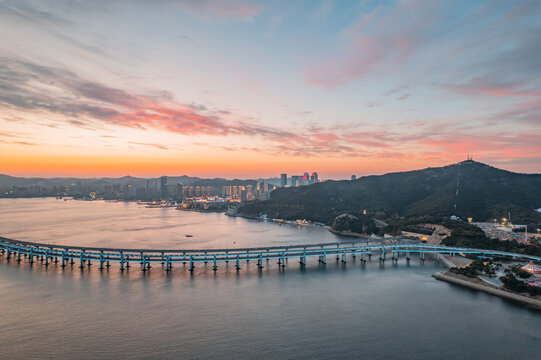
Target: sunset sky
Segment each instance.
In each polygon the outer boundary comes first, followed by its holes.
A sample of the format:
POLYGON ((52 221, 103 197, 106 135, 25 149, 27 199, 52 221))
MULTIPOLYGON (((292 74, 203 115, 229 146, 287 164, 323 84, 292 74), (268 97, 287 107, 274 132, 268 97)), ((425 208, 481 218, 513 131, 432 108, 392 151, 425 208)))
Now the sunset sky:
POLYGON ((0 0, 0 173, 18 176, 136 176, 187 175, 210 177, 264 177, 318 171, 321 178, 340 178, 445 165, 465 159, 469 152, 477 160, 506 170, 541 173, 541 1, 321 1, 175 0, 55 1, 0 0))

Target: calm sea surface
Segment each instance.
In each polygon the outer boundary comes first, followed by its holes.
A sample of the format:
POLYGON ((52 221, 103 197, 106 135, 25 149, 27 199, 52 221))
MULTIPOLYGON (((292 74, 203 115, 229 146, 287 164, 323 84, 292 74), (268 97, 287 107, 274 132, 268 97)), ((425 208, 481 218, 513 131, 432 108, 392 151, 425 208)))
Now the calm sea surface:
MULTIPOLYGON (((430 275, 443 269, 438 263, 427 261, 422 264, 414 257, 408 266, 403 259, 396 266, 387 261, 382 267, 376 259, 364 265, 350 259, 346 265, 331 261, 324 268, 314 260, 303 269, 292 258, 283 272, 271 261, 259 272, 255 263, 243 263, 240 273, 222 263, 215 274, 211 265, 198 264, 193 275, 180 264, 168 275, 156 265, 145 275, 135 267, 121 274, 116 265, 101 273, 96 267, 82 271, 77 267, 63 269, 53 264, 46 269, 38 263, 32 267, 24 261, 19 264, 1 257, 0 262, 0 359, 120 358, 143 359, 157 358, 176 359, 236 358, 307 359, 333 358, 406 359, 491 359, 538 358, 541 350, 541 313, 495 297, 461 288, 433 279, 430 275)), ((322 229, 291 226, 228 217, 221 214, 206 214, 164 209, 149 209, 130 203, 67 201, 51 199, 0 199, 0 235, 21 240, 62 244, 141 248, 186 248, 241 247, 339 241, 344 240, 322 229)))

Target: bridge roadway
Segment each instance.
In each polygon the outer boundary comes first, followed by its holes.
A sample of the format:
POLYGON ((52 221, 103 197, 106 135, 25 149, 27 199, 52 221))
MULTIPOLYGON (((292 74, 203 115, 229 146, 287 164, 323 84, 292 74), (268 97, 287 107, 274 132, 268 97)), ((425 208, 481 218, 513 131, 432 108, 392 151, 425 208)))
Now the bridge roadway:
POLYGON ((175 263, 189 263, 189 270, 193 272, 196 263, 213 263, 213 270, 217 271, 219 262, 236 262, 235 269, 240 270, 241 261, 257 261, 258 268, 262 269, 264 260, 277 260, 279 266, 285 267, 288 258, 299 258, 301 266, 306 265, 307 257, 317 257, 319 263, 326 264, 328 256, 336 256, 337 261, 347 262, 348 255, 354 259, 358 255, 363 263, 377 253, 380 261, 385 261, 389 252, 393 261, 397 261, 402 254, 409 262, 411 253, 417 253, 423 262, 426 253, 448 254, 452 255, 458 253, 492 256, 497 255, 541 261, 541 257, 481 249, 462 248, 423 244, 381 244, 371 245, 365 240, 341 242, 280 246, 245 248, 217 249, 188 249, 184 250, 164 249, 135 249, 70 246, 21 241, 0 237, 0 252, 8 261, 13 257, 20 263, 24 257, 30 264, 38 261, 47 267, 51 262, 60 263, 62 267, 74 265, 77 260, 81 269, 91 265, 93 261, 98 262, 100 270, 110 266, 112 261, 119 263, 121 272, 134 264, 139 264, 143 272, 150 269, 152 263, 160 263, 165 271, 170 271, 175 263))

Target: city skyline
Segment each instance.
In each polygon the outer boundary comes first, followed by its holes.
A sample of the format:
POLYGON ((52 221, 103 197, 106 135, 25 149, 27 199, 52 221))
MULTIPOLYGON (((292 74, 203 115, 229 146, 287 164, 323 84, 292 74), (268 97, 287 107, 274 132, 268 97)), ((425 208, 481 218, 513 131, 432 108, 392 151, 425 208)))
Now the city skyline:
POLYGON ((2 173, 14 176, 73 177, 190 175, 202 177, 253 178, 302 173, 302 169, 316 169, 321 177, 338 179, 440 166, 464 160, 469 153, 477 160, 506 170, 528 173, 541 173, 541 48, 539 43, 541 10, 538 2, 453 1, 317 2, 216 1, 96 2, 89 3, 16 1, 0 0, 0 28, 4 35, 0 47, 0 162, 2 173))

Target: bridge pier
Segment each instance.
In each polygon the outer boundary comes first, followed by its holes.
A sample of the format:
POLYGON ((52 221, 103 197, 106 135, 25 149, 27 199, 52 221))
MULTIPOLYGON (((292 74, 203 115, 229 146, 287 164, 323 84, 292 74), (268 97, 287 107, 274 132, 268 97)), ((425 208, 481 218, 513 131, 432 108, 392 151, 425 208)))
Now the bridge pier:
POLYGON ((193 256, 192 254, 190 257, 190 266, 189 271, 192 272, 194 271, 194 267, 193 256))
POLYGON ((63 251, 61 257, 61 266, 63 269, 66 265, 65 263, 65 259, 66 251, 63 251))
POLYGON ((99 270, 103 270, 104 269, 103 262, 104 264, 103 255, 103 251, 101 251, 100 254, 100 263, 99 270))
POLYGON ((420 258, 421 262, 424 262, 425 260, 425 253, 423 252, 420 253, 420 258))
POLYGON ((300 261, 299 261, 301 265, 302 266, 306 266, 306 251, 304 251, 302 256, 300 257, 300 261))
POLYGON ((124 256, 122 250, 120 253, 120 270, 122 271, 126 270, 124 268, 124 256))
POLYGON ((172 267, 171 260, 170 256, 168 256, 166 261, 166 265, 165 270, 167 272, 171 271, 172 267))
POLYGON ((34 262, 33 247, 30 251, 29 258, 29 263, 32 265, 34 262))
POLYGON ((282 252, 282 262, 281 267, 284 268, 286 267, 286 261, 285 252, 282 252))
POLYGON ((141 254, 142 259, 141 260, 141 271, 145 272, 147 269, 146 265, 147 265, 146 261, 147 261, 146 257, 142 255, 141 254))
POLYGON ((214 255, 213 262, 213 271, 217 271, 216 255, 214 255))
POLYGON ((263 269, 263 262, 262 253, 260 253, 259 256, 258 263, 258 267, 260 270, 263 269))
POLYGON ((161 252, 161 265, 164 265, 165 261, 164 256, 164 252, 161 252))
POLYGON ((342 258, 341 262, 344 264, 347 263, 347 255, 346 251, 343 251, 342 254, 342 258))
POLYGON ((236 265, 235 267, 237 271, 240 270, 240 255, 237 254, 236 261, 236 265))
POLYGON ((84 265, 85 261, 84 256, 84 252, 83 250, 80 254, 80 269, 84 269, 84 265))
POLYGON ((385 248, 381 248, 380 253, 380 255, 379 260, 383 262, 387 259, 386 258, 385 248))
POLYGON ((19 247, 17 250, 17 262, 20 263, 21 261, 21 253, 19 247))

